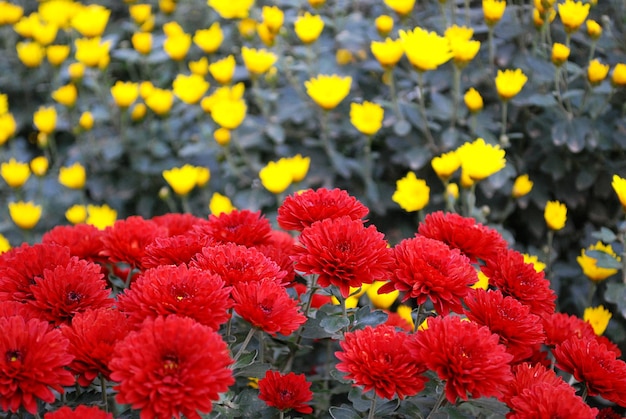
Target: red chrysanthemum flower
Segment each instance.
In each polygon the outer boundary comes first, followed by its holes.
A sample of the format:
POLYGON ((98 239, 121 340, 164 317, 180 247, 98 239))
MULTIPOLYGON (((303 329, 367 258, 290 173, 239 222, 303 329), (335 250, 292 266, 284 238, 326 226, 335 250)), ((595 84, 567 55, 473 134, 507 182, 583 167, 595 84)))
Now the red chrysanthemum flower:
POLYGON ((92 262, 72 257, 66 265, 60 265, 50 269, 45 269, 42 277, 35 278, 35 284, 31 287, 34 299, 28 303, 37 311, 39 317, 55 325, 71 322, 73 316, 90 308, 95 309, 103 307, 111 307, 115 301, 109 297, 111 292, 103 276, 100 266, 92 262))
POLYGON ((354 197, 349 195, 346 190, 335 189, 329 190, 325 188, 320 188, 316 190, 309 190, 291 195, 286 198, 278 209, 277 223, 282 229, 301 231, 305 228, 310 226, 315 222, 330 218, 338 218, 343 216, 347 216, 354 220, 361 219, 368 214, 369 209, 354 197))
POLYGON ((248 210, 235 210, 229 213, 222 213, 218 216, 214 215, 210 215, 207 223, 194 227, 194 234, 203 235, 207 235, 214 239, 217 243, 233 243, 249 247, 265 244, 270 240, 271 230, 271 226, 268 220, 262 215, 260 211, 252 212, 248 210))
POLYGON ((621 358, 622 354, 621 350, 618 345, 613 342, 607 337, 603 335, 598 336, 596 334, 595 338, 598 342, 599 343, 606 346, 608 350, 614 352, 616 356, 616 358, 621 358))
POLYGON ((512 371, 514 376, 513 380, 509 382, 504 392, 503 401, 508 404, 512 397, 520 395, 523 391, 540 383, 545 383, 552 387, 564 386, 571 388, 568 384, 551 369, 541 364, 534 364, 527 362, 523 362, 512 367, 512 371))
POLYGON ((585 403, 582 398, 576 395, 574 389, 567 385, 554 387, 547 383, 542 382, 524 390, 518 395, 512 398, 508 404, 512 411, 506 415, 506 419, 527 419, 536 418, 569 419, 573 418, 580 419, 595 419, 598 412, 597 408, 592 408, 585 403))
POLYGON ((255 282, 241 282, 234 285, 232 293, 232 297, 235 302, 234 309, 242 318, 253 326, 274 336, 278 333, 287 336, 296 330, 306 321, 306 317, 299 311, 297 301, 291 298, 284 287, 275 281, 269 280, 262 280, 255 282))
POLYGON ((607 408, 600 409, 596 417, 596 419, 623 419, 623 416, 608 406, 607 408))
POLYGON ((147 220, 139 216, 132 216, 125 219, 117 220, 114 225, 106 228, 103 233, 102 240, 104 247, 100 254, 107 257, 110 262, 117 263, 126 263, 134 268, 143 269, 141 263, 144 256, 147 245, 151 244, 157 237, 165 237, 169 234, 167 228, 160 226, 151 220, 147 220))
POLYGON ((87 259, 94 262, 101 262, 105 260, 100 254, 104 247, 101 239, 103 232, 94 226, 87 224, 78 224, 70 226, 57 226, 45 233, 42 238, 42 243, 51 243, 69 247, 71 256, 76 256, 82 259, 87 259))
POLYGON ((158 225, 167 228, 167 236, 173 236, 184 235, 192 231, 195 226, 200 226, 206 224, 209 220, 195 216, 189 213, 169 213, 162 215, 152 217, 152 221, 158 225))
POLYGON ((291 409, 304 414, 310 414, 313 410, 307 403, 312 400, 313 394, 310 389, 311 383, 307 381, 305 374, 296 374, 292 372, 283 375, 276 371, 267 370, 263 379, 259 380, 258 384, 259 390, 259 399, 265 401, 268 406, 274 407, 282 411, 286 411, 291 409))
POLYGON ((592 339, 596 336, 592 326, 587 322, 573 315, 569 315, 565 313, 554 313, 550 315, 543 317, 543 325, 546 335, 546 345, 553 346, 561 343, 570 337, 575 336, 579 338, 592 339))
POLYGON ((161 238, 157 238, 150 244, 146 246, 145 255, 142 260, 142 266, 146 269, 157 267, 163 265, 179 265, 183 264, 188 265, 193 257, 205 247, 212 246, 214 242, 209 236, 199 236, 187 234, 188 235, 180 235, 161 238))
POLYGON ((374 328, 368 325, 365 329, 346 333, 340 344, 342 350, 334 353, 341 362, 335 367, 340 371, 348 373, 345 378, 353 381, 353 385, 362 387, 365 392, 374 390, 379 397, 387 399, 392 399, 396 396, 401 399, 405 397, 415 395, 424 389, 427 378, 422 375, 427 369, 419 359, 412 356, 408 348, 410 335, 391 326, 385 325, 380 325, 374 328))
POLYGON ((535 346, 546 341, 540 317, 530 313, 530 308, 511 297, 504 297, 499 290, 486 291, 479 289, 471 292, 465 300, 468 309, 464 311, 469 319, 480 325, 487 326, 491 332, 500 335, 500 343, 506 346, 508 352, 514 356, 513 362, 519 362, 533 356, 535 346))
POLYGON ((506 250, 501 252, 490 262, 482 268, 483 273, 489 278, 489 284, 496 287, 506 296, 510 296, 529 306, 532 313, 544 318, 554 313, 556 296, 543 272, 537 272, 531 263, 525 263, 522 254, 514 250, 506 250))
POLYGON ((470 290, 470 286, 478 280, 475 268, 471 265, 470 260, 457 249, 452 249, 442 242, 419 235, 413 238, 404 240, 392 249, 395 262, 390 282, 382 286, 379 290, 379 294, 388 293, 396 289, 404 293, 403 302, 412 297, 419 304, 425 303, 427 299, 431 300, 437 313, 445 315, 451 311, 462 312, 461 299, 465 297, 470 290))
POLYGON ((405 319, 396 312, 387 311, 388 317, 384 324, 390 326, 401 329, 408 332, 412 332, 413 328, 411 324, 405 319))
POLYGON ((590 396, 600 395, 604 398, 622 406, 626 406, 626 363, 616 358, 615 353, 611 351, 594 339, 583 339, 572 336, 554 348, 553 352, 558 368, 573 375, 578 381, 584 383, 590 396))
POLYGON ((49 412, 44 415, 44 419, 113 419, 113 415, 111 413, 107 413, 94 406, 79 405, 73 410, 66 406, 64 406, 53 412, 49 412))
POLYGON ((0 255, 0 301, 4 301, 11 300, 21 302, 26 302, 33 299, 31 287, 35 282, 35 278, 42 276, 45 269, 50 269, 60 265, 66 265, 70 259, 70 249, 64 246, 60 246, 55 244, 38 244, 32 245, 24 244, 19 247, 14 248, 0 255))
POLYGON ((54 402, 55 398, 54 390, 59 393, 64 393, 63 387, 73 385, 75 381, 71 373, 64 368, 73 360, 68 351, 69 341, 56 329, 51 329, 47 322, 36 319, 26 320, 20 316, 0 317, 0 385, 0 406, 2 410, 16 412, 22 407, 32 414, 37 413, 37 399, 50 403, 54 402))
POLYGON ((38 318, 38 313, 34 310, 26 303, 22 303, 15 301, 0 301, 0 317, 5 317, 20 316, 27 320, 34 318, 38 318))
POLYGON ((227 285, 231 285, 241 282, 253 282, 265 279, 273 280, 282 283, 287 274, 277 264, 255 248, 250 248, 232 243, 206 247, 192 259, 189 266, 198 268, 218 275, 225 281, 227 285))
POLYGON ((509 246, 500 233, 493 229, 476 222, 474 218, 464 217, 455 213, 445 213, 441 211, 428 214, 418 228, 418 234, 431 238, 442 241, 452 248, 457 248, 469 258, 473 264, 479 260, 486 262, 492 261, 500 251, 505 249, 509 246))
POLYGON ((285 232, 276 230, 272 230, 269 242, 266 244, 255 246, 255 248, 277 264, 286 274, 282 281, 284 283, 292 283, 295 279, 295 274, 294 263, 292 257, 295 251, 295 240, 291 235, 285 232))
POLYGON ((219 399, 219 394, 224 392, 235 382, 230 368, 232 361, 226 344, 217 332, 189 318, 173 315, 154 319, 147 319, 139 330, 131 333, 123 340, 117 344, 110 363, 111 379, 119 383, 113 388, 118 391, 116 398, 119 403, 130 404, 133 409, 139 409, 141 419, 162 418, 178 418, 182 415, 190 419, 200 419, 198 412, 206 413, 212 411, 212 402, 219 399))
POLYGON ((139 325, 147 317, 167 316, 173 314, 192 318, 204 325, 216 330, 229 319, 228 309, 234 304, 229 297, 231 290, 218 275, 195 268, 189 268, 185 265, 166 265, 147 270, 140 274, 131 287, 118 296, 118 308, 129 316, 130 322, 139 325))
POLYGON ((87 387, 101 373, 106 379, 110 379, 110 371, 108 366, 116 343, 126 337, 130 330, 126 316, 118 310, 110 308, 95 309, 76 314, 72 320, 71 325, 61 325, 61 332, 70 341, 69 352, 75 357, 69 367, 78 378, 78 384, 87 387))
POLYGON ((318 284, 322 287, 326 287, 332 284, 338 287, 344 299, 349 296, 350 287, 358 288, 365 284, 370 284, 377 280, 385 280, 390 275, 393 264, 393 258, 382 233, 378 232, 375 226, 365 227, 361 220, 354 220, 347 216, 337 218, 330 218, 315 223, 303 230, 299 238, 299 244, 295 249, 294 260, 296 264, 295 269, 305 274, 318 274, 318 284))
POLYGON ((446 381, 445 389, 447 401, 454 404, 457 397, 467 401, 469 395, 474 398, 496 396, 501 396, 507 384, 513 377, 511 371, 510 363, 513 358, 499 342, 499 336, 492 333, 488 328, 455 316, 428 318, 428 329, 418 332, 413 341, 409 342, 409 348, 414 357, 424 363, 427 368, 437 373, 440 379, 446 381))

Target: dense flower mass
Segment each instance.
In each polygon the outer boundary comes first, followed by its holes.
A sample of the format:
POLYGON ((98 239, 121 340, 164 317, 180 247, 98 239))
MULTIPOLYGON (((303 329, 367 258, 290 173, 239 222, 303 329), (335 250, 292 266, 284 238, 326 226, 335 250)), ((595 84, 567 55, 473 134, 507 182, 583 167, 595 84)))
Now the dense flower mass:
POLYGON ((260 211, 254 212, 247 210, 235 210, 229 213, 224 213, 217 215, 210 215, 208 223, 204 223, 193 228, 198 235, 207 235, 219 243, 233 243, 249 247, 265 244, 269 240, 271 232, 271 227, 269 221, 262 215, 260 211))
POLYGON ((92 419, 113 419, 113 414, 105 412, 97 407, 89 407, 84 405, 80 405, 73 409, 67 406, 64 406, 52 412, 46 413, 44 416, 45 419, 83 419, 87 418, 92 419))

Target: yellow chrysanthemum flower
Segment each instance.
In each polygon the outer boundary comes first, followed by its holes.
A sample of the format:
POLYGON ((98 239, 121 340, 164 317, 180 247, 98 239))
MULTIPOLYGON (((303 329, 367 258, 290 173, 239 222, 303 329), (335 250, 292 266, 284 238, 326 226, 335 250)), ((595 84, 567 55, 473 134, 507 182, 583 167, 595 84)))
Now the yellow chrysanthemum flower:
POLYGON ((92 225, 100 230, 103 230, 107 227, 112 226, 115 222, 117 218, 117 211, 105 204, 100 206, 92 205, 87 205, 87 218, 85 222, 90 225, 92 225))
POLYGON ((26 183, 29 178, 31 173, 30 168, 28 163, 18 162, 15 158, 11 158, 8 162, 5 162, 0 165, 0 174, 7 184, 12 188, 18 188, 22 186, 26 183))
POLYGON ((591 20, 587 20, 586 24, 587 32, 588 35, 591 39, 596 40, 601 36, 602 32, 602 28, 597 21, 593 20, 589 19, 591 20))
POLYGON ((396 185, 396 190, 392 196, 392 200, 400 206, 404 210, 408 212, 413 212, 422 210, 429 202, 430 189, 425 180, 417 178, 414 172, 408 172, 404 178, 397 180, 396 185))
POLYGON ((614 251, 610 244, 605 244, 599 241, 595 245, 591 245, 586 249, 581 249, 581 254, 577 257, 577 261, 583 271, 583 274, 591 280, 595 282, 600 282, 617 273, 619 270, 612 268, 597 267, 597 259, 590 256, 585 252, 592 251, 597 251, 605 253, 620 263, 621 259, 614 251))
POLYGON ((482 180, 490 176, 504 168, 506 164, 505 155, 505 151, 498 145, 493 145, 485 143, 484 139, 480 138, 471 143, 467 142, 458 148, 456 152, 461 163, 462 172, 470 179, 474 182, 482 180))
POLYGON ((214 9, 223 19, 241 19, 249 17, 249 12, 254 3, 254 0, 208 0, 208 5, 214 9))
POLYGON ((384 281, 374 281, 371 286, 367 288, 366 294, 376 309, 382 309, 386 310, 390 308, 399 296, 399 291, 397 290, 384 294, 378 294, 378 290, 387 283, 384 281))
POLYGON ((146 55, 150 53, 152 49, 153 39, 151 32, 135 32, 131 38, 131 42, 135 50, 141 54, 146 55))
POLYGON ((257 49, 249 48, 244 46, 241 51, 244 64, 249 72, 254 75, 258 75, 263 74, 269 70, 274 65, 278 58, 277 55, 264 49, 257 49))
POLYGON ((83 165, 81 165, 78 161, 71 166, 61 167, 59 172, 58 179, 59 183, 64 186, 71 189, 81 189, 84 187, 86 180, 86 171, 83 165))
POLYGON ((519 176, 515 179, 512 191, 512 196, 515 198, 519 198, 524 196, 528 194, 532 189, 534 184, 529 178, 529 174, 524 174, 519 176))
POLYGON ((0 115, 0 145, 5 144, 15 133, 17 128, 17 124, 11 112, 9 112, 4 114, 0 115))
POLYGON ((565 225, 567 218, 567 207, 562 203, 558 201, 547 201, 544 211, 544 218, 549 229, 556 231, 561 230, 565 225))
MULTIPOLYGON (((12 248, 9 241, 5 236, 0 233, 0 254, 4 253, 12 248)), ((1 10, 1 5, 0 7, 0 12, 1 10)))
POLYGON ((570 53, 570 48, 563 44, 559 43, 554 43, 553 45, 551 57, 552 62, 557 66, 561 65, 568 60, 570 53))
POLYGON ((207 57, 203 57, 198 60, 189 62, 188 66, 191 73, 199 76, 203 77, 207 75, 209 71, 209 62, 207 57))
POLYGON ((352 77, 342 77, 335 75, 319 75, 304 82, 308 96, 317 104, 317 105, 326 110, 334 109, 349 93, 352 81, 352 77))
POLYGON ((391 9, 400 16, 405 16, 409 14, 413 9, 415 4, 415 0, 384 0, 384 3, 391 9))
POLYGON ((394 25, 394 22, 392 17, 388 15, 381 15, 375 19, 375 24, 376 28, 380 36, 383 37, 387 36, 393 29, 394 25))
POLYGON ((152 4, 134 4, 129 6, 129 14, 136 24, 140 25, 144 23, 149 19, 152 14, 152 4))
POLYGON ((596 85, 602 82, 607 76, 610 68, 608 64, 603 64, 597 59, 593 59, 589 64, 587 71, 587 77, 589 81, 592 85, 596 85))
POLYGON ((170 110, 173 104, 174 96, 173 92, 165 89, 153 88, 149 95, 145 99, 146 104, 152 111, 158 115, 162 116, 167 114, 170 110))
POLYGON ((482 6, 484 18, 487 25, 492 26, 500 21, 505 11, 506 7, 506 0, 482 0, 482 6))
POLYGON ((198 171, 196 167, 189 164, 186 164, 181 167, 175 167, 169 170, 163 170, 162 175, 169 185, 177 195, 183 196, 188 194, 197 184, 198 171))
POLYGON ((123 82, 118 80, 110 89, 111 94, 117 106, 121 108, 126 108, 130 107, 137 98, 139 94, 139 85, 134 82, 123 82))
POLYGON ((217 216, 223 213, 227 214, 231 212, 235 209, 231 201, 228 197, 217 192, 215 192, 212 196, 209 203, 209 208, 212 214, 217 216))
POLYGON ((263 22, 269 30, 270 32, 275 34, 279 31, 283 24, 284 20, 284 13, 281 9, 276 6, 263 6, 262 11, 263 22))
POLYGON ((220 98, 211 107, 211 116, 214 121, 222 127, 231 130, 236 129, 243 121, 247 113, 247 105, 243 99, 227 98, 220 98))
POLYGON ((444 181, 448 180, 459 168, 461 165, 461 161, 456 151, 450 151, 432 159, 431 164, 432 168, 436 173, 438 177, 444 181))
POLYGON ((448 39, 437 34, 437 33, 427 31, 419 27, 417 27, 410 31, 399 30, 399 36, 403 46, 405 54, 416 70, 423 71, 434 70, 451 59, 453 56, 448 39))
POLYGON ((0 25, 12 25, 19 21, 23 16, 24 11, 22 7, 18 5, 10 3, 6 1, 2 1, 0 4, 0 25))
POLYGON ((46 48, 46 56, 50 64, 54 66, 58 66, 62 64, 68 57, 70 52, 70 45, 51 45, 46 48))
POLYGON ((163 49, 172 60, 177 61, 181 61, 185 58, 190 47, 192 42, 192 38, 190 34, 182 33, 171 36, 167 36, 163 44, 163 49))
POLYGON ((32 172, 35 176, 41 177, 45 175, 49 167, 49 163, 48 159, 44 156, 38 156, 31 160, 29 165, 32 172))
POLYGON ((82 7, 79 11, 73 18, 71 22, 72 27, 78 31, 82 36, 91 38, 94 37, 98 37, 102 35, 105 29, 109 19, 111 11, 102 5, 92 4, 87 6, 82 7))
POLYGON ((292 176, 292 181, 295 183, 302 181, 306 176, 309 170, 310 164, 310 157, 304 157, 300 154, 298 154, 288 159, 289 164, 289 168, 292 176))
POLYGON ((372 41, 370 46, 372 53, 383 68, 389 69, 393 67, 397 64, 404 54, 404 48, 400 39, 394 40, 387 38, 383 42, 377 41, 372 41))
POLYGON ((524 254, 523 253, 524 263, 528 264, 532 264, 536 272, 540 272, 545 270, 546 266, 546 264, 540 261, 539 261, 538 257, 534 255, 524 254))
POLYGON ((219 145, 224 146, 228 145, 230 143, 231 137, 231 131, 228 129, 221 127, 214 131, 213 136, 215 140, 219 145))
POLYGON ((366 135, 373 135, 381 129, 384 116, 384 108, 378 104, 366 101, 361 104, 355 103, 351 103, 350 114, 350 120, 353 126, 360 132, 366 135))
POLYGON ((615 174, 612 179, 612 186, 617 195, 625 212, 626 210, 626 179, 622 178, 615 174))
POLYGON ((319 37, 323 30, 324 26, 324 22, 320 15, 311 15, 308 11, 305 14, 298 17, 294 23, 294 29, 298 37, 303 43, 308 44, 315 42, 319 37))
POLYGON ((66 210, 65 215, 66 219, 72 224, 77 224, 84 223, 87 217, 87 209, 84 205, 76 204, 66 210))
POLYGON ((495 79, 496 88, 501 99, 506 101, 517 95, 521 90, 529 78, 520 69, 512 70, 508 69, 504 71, 499 70, 495 79))
POLYGON ((284 192, 291 184, 293 179, 291 171, 289 166, 289 162, 285 159, 281 159, 277 161, 271 161, 259 171, 259 177, 263 186, 270 192, 274 194, 279 194, 284 192))
POLYGON ((38 67, 42 62, 45 56, 45 48, 36 42, 18 42, 16 45, 16 49, 18 57, 23 64, 27 67, 31 68, 38 67))
POLYGON ((100 67, 110 59, 109 52, 111 41, 102 42, 102 40, 98 37, 93 38, 81 38, 75 40, 75 59, 86 66, 91 67, 100 67))
POLYGON ((566 32, 571 33, 577 31, 589 14, 590 4, 588 3, 584 3, 580 1, 566 0, 565 2, 558 5, 558 13, 566 32))
POLYGON ((583 318, 585 322, 589 323, 592 327, 596 335, 600 336, 604 333, 608 326, 609 322, 612 317, 612 313, 608 310, 602 305, 596 307, 587 307, 584 311, 583 318))
POLYGON ((21 201, 17 202, 9 202, 8 206, 11 219, 18 227, 25 230, 29 230, 35 227, 41 217, 42 211, 42 207, 33 203, 32 201, 26 202, 21 201))
POLYGON ((194 74, 188 75, 178 74, 174 81, 172 86, 174 94, 182 101, 187 104, 197 104, 209 88, 209 83, 201 76, 194 74))
POLYGON ((474 88, 472 87, 465 93, 464 98, 464 102, 470 112, 475 113, 480 111, 483 109, 484 105, 483 99, 479 92, 474 88))
POLYGON ((197 30, 193 38, 193 42, 201 49, 207 54, 211 54, 218 50, 222 43, 224 38, 224 35, 219 22, 214 22, 209 28, 205 29, 197 30))
POLYGON ((51 93, 52 98, 57 102, 65 106, 69 107, 73 107, 76 102, 78 92, 76 86, 72 83, 59 87, 51 93))
POLYGON ((236 66, 235 57, 232 55, 227 56, 227 57, 210 64, 209 67, 209 71, 211 75, 218 83, 223 84, 229 84, 232 80, 236 66))
POLYGON ((621 87, 626 86, 626 63, 617 63, 613 70, 611 81, 614 86, 619 86, 621 87))
POLYGON ((34 113, 33 118, 33 122, 39 131, 45 134, 50 134, 56 129, 57 115, 56 109, 53 107, 44 107, 42 106, 34 113))
POLYGON ((80 116, 79 121, 79 125, 83 130, 88 131, 92 129, 94 124, 94 117, 92 113, 88 111, 84 111, 80 116))

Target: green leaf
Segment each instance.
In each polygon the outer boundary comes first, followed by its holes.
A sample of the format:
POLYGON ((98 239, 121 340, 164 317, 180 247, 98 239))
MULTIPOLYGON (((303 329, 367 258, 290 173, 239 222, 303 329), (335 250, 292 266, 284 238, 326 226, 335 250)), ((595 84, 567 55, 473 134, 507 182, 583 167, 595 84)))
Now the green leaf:
POLYGON ((286 138, 285 132, 282 126, 277 124, 270 124, 266 126, 266 130, 265 130, 267 134, 275 143, 279 144, 283 144, 285 141, 285 136, 286 138))
POLYGON ((411 130, 411 126, 410 123, 403 119, 402 120, 398 120, 393 126, 394 133, 399 136, 403 137, 409 134, 411 130))
POLYGON ((342 407, 330 407, 329 412, 333 419, 361 419, 360 415, 359 415, 353 410, 349 408, 345 405, 340 406, 342 407))
POLYGON ((380 310, 375 310, 371 311, 369 307, 366 306, 362 307, 356 312, 353 325, 354 327, 359 329, 364 328, 369 325, 370 326, 375 326, 383 323, 388 319, 388 314, 380 310))
POLYGON ((342 315, 337 316, 330 316, 325 318, 320 322, 320 326, 327 332, 333 334, 349 326, 350 320, 342 315))
POLYGON ((616 304, 619 311, 622 317, 626 318, 626 284, 622 283, 608 283, 604 296, 607 302, 611 303, 616 304))
POLYGON ((348 394, 348 399, 352 404, 353 408, 359 412, 365 412, 369 410, 371 406, 371 400, 365 397, 365 396, 360 388, 352 388, 348 394))
POLYGON ((255 360, 257 356, 257 352, 258 351, 254 350, 253 351, 246 353, 245 353, 238 359, 233 368, 236 369, 242 368, 251 365, 255 360))
POLYGON ((613 269, 622 269, 622 264, 617 259, 608 253, 600 250, 589 250, 584 253, 590 257, 596 259, 596 266, 600 268, 613 269))
POLYGON ((614 242, 617 238, 617 236, 609 229, 603 226, 600 230, 595 232, 591 233, 592 237, 593 237, 605 243, 610 243, 614 242))

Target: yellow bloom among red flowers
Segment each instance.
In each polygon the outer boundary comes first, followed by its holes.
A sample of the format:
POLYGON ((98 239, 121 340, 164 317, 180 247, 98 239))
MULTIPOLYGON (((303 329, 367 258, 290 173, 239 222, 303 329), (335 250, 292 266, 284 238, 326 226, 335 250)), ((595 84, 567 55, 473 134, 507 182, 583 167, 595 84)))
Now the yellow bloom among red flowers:
POLYGON ((396 182, 396 190, 391 199, 400 206, 405 211, 410 212, 421 211, 428 203, 430 190, 425 180, 417 178, 414 172, 408 172, 406 176, 396 182))
POLYGON ((597 259, 587 254, 587 252, 592 251, 603 252, 609 257, 614 259, 617 262, 621 262, 621 257, 617 255, 610 244, 605 244, 599 241, 595 244, 590 246, 586 249, 581 249, 581 254, 577 257, 577 261, 583 271, 583 274, 592 281, 596 282, 600 282, 617 273, 618 269, 599 267, 597 265, 597 259))
POLYGON ((31 201, 26 202, 22 201, 17 202, 9 202, 9 212, 12 220, 20 229, 29 230, 35 227, 41 217, 42 211, 42 205, 37 205, 31 201))
POLYGON ((547 201, 544 211, 544 218, 549 229, 554 231, 561 230, 565 225, 567 218, 567 207, 562 203, 558 201, 547 201))
POLYGON ((461 167, 463 174, 473 181, 480 181, 504 168, 506 164, 505 155, 505 151, 498 145, 487 144, 481 137, 471 143, 466 142, 456 150, 458 157, 461 162, 461 167))

